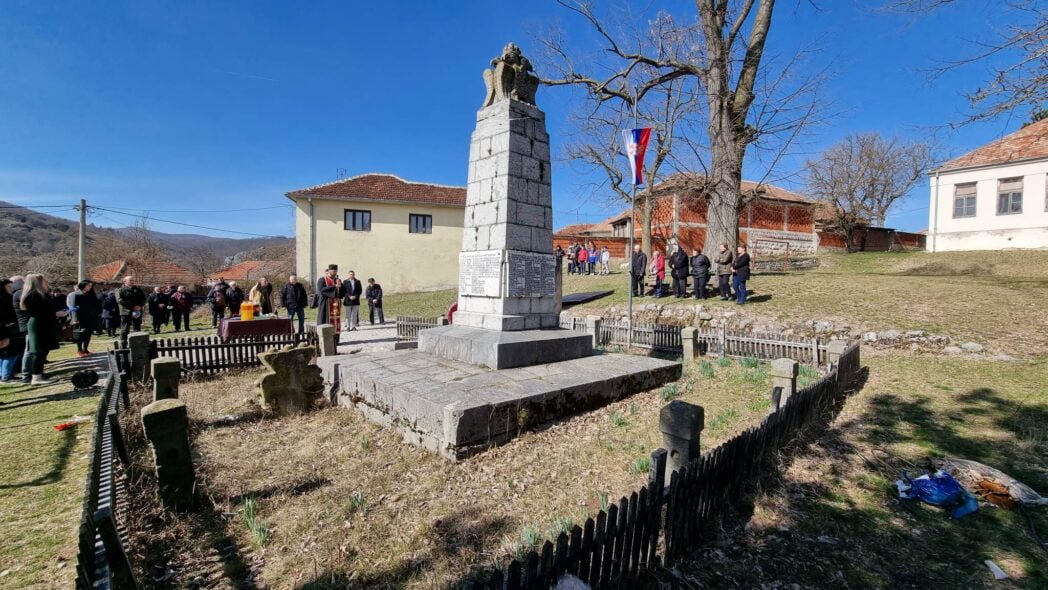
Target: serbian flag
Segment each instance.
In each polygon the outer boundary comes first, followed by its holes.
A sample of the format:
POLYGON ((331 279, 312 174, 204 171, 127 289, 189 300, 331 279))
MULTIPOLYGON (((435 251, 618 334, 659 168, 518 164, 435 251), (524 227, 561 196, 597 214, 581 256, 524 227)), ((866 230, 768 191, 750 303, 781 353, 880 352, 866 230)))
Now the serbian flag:
POLYGON ((633 185, 644 185, 643 170, 644 156, 651 132, 651 128, 641 128, 637 129, 628 129, 622 130, 623 139, 632 172, 633 185))

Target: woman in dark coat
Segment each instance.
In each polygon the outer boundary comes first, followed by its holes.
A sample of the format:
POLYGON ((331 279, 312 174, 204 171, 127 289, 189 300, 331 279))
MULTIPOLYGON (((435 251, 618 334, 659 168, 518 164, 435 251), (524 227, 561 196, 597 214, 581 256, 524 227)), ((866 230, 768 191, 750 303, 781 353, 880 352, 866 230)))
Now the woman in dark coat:
POLYGON ((90 354, 88 348, 92 337, 98 324, 100 312, 98 308, 99 301, 94 289, 94 284, 88 280, 80 282, 73 298, 74 305, 71 309, 72 319, 77 336, 76 342, 77 346, 77 356, 82 357, 90 354))
POLYGON ((103 295, 102 304, 102 317, 104 332, 110 337, 115 337, 118 326, 119 328, 120 319, 119 306, 116 295, 115 290, 110 290, 103 295))
POLYGON ((0 350, 0 383, 15 382, 14 375, 20 371, 21 361, 25 346, 25 339, 20 330, 12 296, 14 285, 11 280, 4 279, 0 281, 0 338, 8 338, 8 345, 0 350))
POLYGON ((28 274, 25 280, 25 285, 22 291, 19 308, 26 317, 28 343, 27 364, 31 373, 31 386, 56 384, 55 380, 45 378, 43 372, 44 365, 49 352, 59 347, 57 318, 67 317, 67 310, 54 310, 47 293, 48 283, 41 274, 28 274))

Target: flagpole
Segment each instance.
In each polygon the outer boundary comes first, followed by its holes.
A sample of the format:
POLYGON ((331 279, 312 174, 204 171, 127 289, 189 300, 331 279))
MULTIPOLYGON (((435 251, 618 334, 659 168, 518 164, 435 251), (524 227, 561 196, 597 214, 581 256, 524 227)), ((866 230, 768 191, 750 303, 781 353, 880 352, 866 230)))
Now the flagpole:
MULTIPOLYGON (((629 267, 628 279, 629 281, 628 290, 627 352, 632 348, 633 324, 633 301, 634 279, 632 275, 633 267, 634 238, 635 234, 636 198, 637 182, 635 171, 632 179, 631 204, 631 210, 629 224, 629 245, 627 255, 629 262, 629 267)), ((636 98, 633 103, 633 129, 637 129, 638 121, 636 98)), ((642 169, 643 165, 643 160, 638 164, 642 169)), ((642 279, 642 295, 643 293, 643 281, 642 279)), ((642 273, 647 269, 641 269, 642 273)))

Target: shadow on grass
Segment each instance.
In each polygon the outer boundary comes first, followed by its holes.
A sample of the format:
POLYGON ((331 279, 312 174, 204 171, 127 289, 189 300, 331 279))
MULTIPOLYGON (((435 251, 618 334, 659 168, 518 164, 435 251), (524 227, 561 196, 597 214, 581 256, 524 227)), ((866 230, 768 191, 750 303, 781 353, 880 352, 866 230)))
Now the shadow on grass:
MULTIPOLYGON (((426 541, 419 542, 419 546, 427 548, 408 557, 398 560, 388 567, 365 576, 354 576, 352 569, 335 569, 319 574, 298 586, 298 590, 331 590, 347 588, 369 588, 373 587, 392 588, 403 587, 425 571, 444 561, 458 561, 462 555, 479 555, 498 545, 500 539, 510 530, 512 523, 506 516, 494 517, 476 514, 468 510, 463 510, 435 522, 425 531, 426 541)), ((464 584, 450 586, 457 587, 464 584)))
POLYGON ((869 400, 867 410, 799 448, 795 459, 798 469, 790 469, 790 459, 780 464, 754 497, 740 504, 738 511, 721 523, 727 533, 720 541, 698 549, 675 571, 655 571, 656 580, 670 587, 780 587, 897 588, 977 588, 998 587, 983 562, 992 558, 1011 572, 1014 584, 1008 587, 1048 588, 1048 554, 1035 531, 1048 529, 1048 514, 1012 512, 981 506, 979 511, 958 521, 939 509, 898 500, 893 481, 904 468, 915 472, 915 466, 898 459, 879 460, 870 450, 896 445, 916 445, 930 456, 953 456, 975 460, 998 468, 1040 490, 1047 485, 1043 450, 1048 420, 1048 405, 1040 402, 1021 404, 1002 396, 992 388, 975 388, 951 398, 953 405, 935 407, 927 397, 882 393, 869 400), (988 428, 970 422, 975 419, 993 424, 988 428), (753 512, 753 498, 762 507, 753 512))
MULTIPOLYGON (((0 401, 0 411, 11 410, 39 404, 51 402, 66 401, 95 396, 99 394, 100 389, 96 387, 90 389, 66 391, 38 396, 25 398, 9 401, 0 401)), ((32 391, 29 389, 21 390, 21 387, 14 393, 32 391)))
MULTIPOLYGON (((69 462, 72 450, 76 443, 76 434, 80 424, 60 432, 61 440, 58 449, 51 453, 53 460, 52 467, 43 475, 25 482, 9 484, 5 483, 0 484, 0 489, 14 489, 47 485, 58 481, 69 462)), ((91 424, 85 423, 89 434, 91 424)))

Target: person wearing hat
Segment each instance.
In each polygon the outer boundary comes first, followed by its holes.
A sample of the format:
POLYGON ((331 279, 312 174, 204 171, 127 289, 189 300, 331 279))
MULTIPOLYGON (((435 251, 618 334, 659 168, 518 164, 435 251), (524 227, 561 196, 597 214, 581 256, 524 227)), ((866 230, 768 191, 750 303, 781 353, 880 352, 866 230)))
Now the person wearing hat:
POLYGON ((330 324, 334 326, 336 333, 341 331, 341 309, 343 293, 342 283, 337 274, 339 267, 335 264, 329 264, 324 275, 317 280, 316 291, 318 299, 317 325, 330 324))

